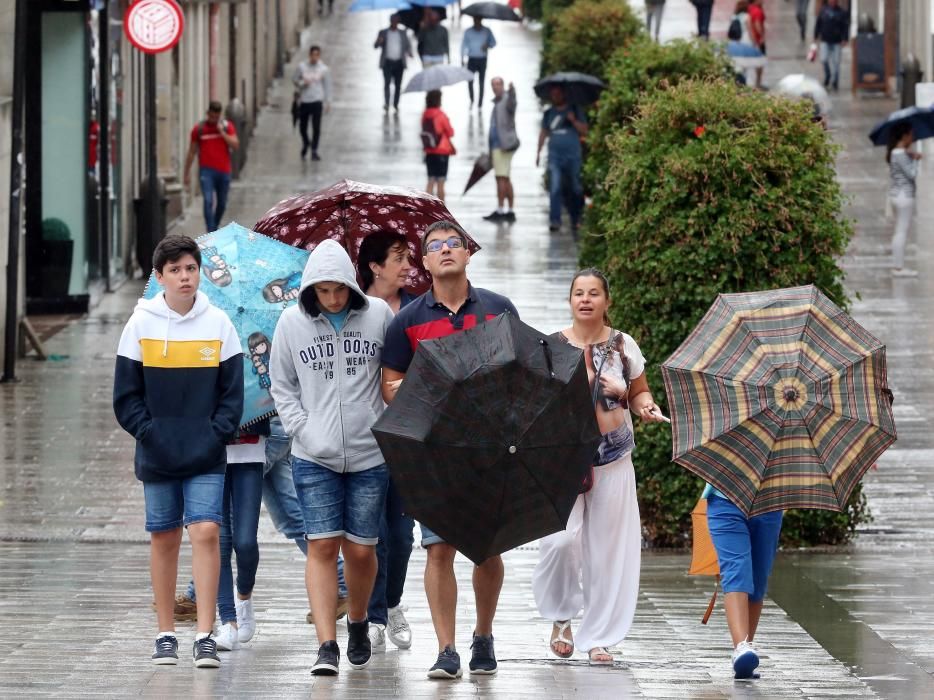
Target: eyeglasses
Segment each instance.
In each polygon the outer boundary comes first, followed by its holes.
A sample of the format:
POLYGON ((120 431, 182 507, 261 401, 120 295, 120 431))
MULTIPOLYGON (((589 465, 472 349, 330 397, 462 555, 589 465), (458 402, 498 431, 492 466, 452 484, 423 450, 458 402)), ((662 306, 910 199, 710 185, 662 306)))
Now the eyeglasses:
POLYGON ((427 253, 432 253, 441 251, 445 243, 450 250, 458 249, 464 247, 464 242, 459 236, 452 236, 445 240, 436 239, 429 242, 426 247, 427 253))

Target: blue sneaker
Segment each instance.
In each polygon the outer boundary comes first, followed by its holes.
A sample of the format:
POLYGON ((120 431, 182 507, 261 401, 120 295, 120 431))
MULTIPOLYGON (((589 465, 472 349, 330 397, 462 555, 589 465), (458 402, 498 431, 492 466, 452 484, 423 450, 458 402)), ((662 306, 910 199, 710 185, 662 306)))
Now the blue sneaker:
POLYGON ((751 679, 758 675, 754 673, 759 664, 759 657, 752 645, 748 642, 744 640, 738 644, 732 655, 732 661, 735 679, 751 679))
POLYGON ((459 654, 450 646, 446 646, 438 655, 436 663, 428 672, 428 677, 434 679, 456 679, 462 676, 461 664, 459 654))
POLYGON ((163 635, 156 639, 154 651, 152 655, 152 662, 157 665, 176 665, 178 662, 178 645, 177 638, 172 635, 163 635))
POLYGON ((483 636, 474 634, 471 646, 472 656, 469 665, 471 674, 476 675, 494 675, 497 671, 497 662, 495 656, 493 640, 493 636, 483 636))

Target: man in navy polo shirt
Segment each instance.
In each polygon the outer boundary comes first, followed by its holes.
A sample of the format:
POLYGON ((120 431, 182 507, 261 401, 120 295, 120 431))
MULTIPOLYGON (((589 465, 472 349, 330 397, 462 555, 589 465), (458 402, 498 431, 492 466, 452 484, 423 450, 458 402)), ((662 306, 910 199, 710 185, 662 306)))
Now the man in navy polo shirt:
MULTIPOLYGON (((423 262, 433 278, 433 288, 399 311, 389 326, 383 349, 383 398, 388 403, 392 401, 421 340, 443 337, 474 326, 506 311, 519 316, 509 299, 484 289, 474 288, 467 279, 466 270, 470 256, 466 246, 466 232, 452 221, 440 221, 428 227, 422 242, 423 262)), ((439 653, 436 663, 428 672, 429 678, 454 679, 463 675, 455 643, 457 585, 453 566, 456 550, 422 524, 422 545, 428 552, 425 574, 425 588, 439 645, 439 653)), ((496 674, 497 666, 493 645, 492 625, 503 580, 503 563, 499 555, 488 559, 474 569, 473 582, 477 611, 477 620, 471 644, 472 656, 469 667, 472 674, 496 674)))

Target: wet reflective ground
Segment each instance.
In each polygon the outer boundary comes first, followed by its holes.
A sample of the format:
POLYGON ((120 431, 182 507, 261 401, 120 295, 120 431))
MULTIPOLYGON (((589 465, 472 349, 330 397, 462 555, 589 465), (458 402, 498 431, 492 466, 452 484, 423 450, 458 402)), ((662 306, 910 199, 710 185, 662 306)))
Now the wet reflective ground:
MULTIPOLYGON (((895 102, 840 93, 830 122, 841 146, 840 175, 858 231, 845 261, 855 317, 886 342, 900 440, 865 481, 875 519, 846 550, 780 554, 758 639, 763 655, 762 680, 734 683, 729 672, 729 640, 721 610, 707 627, 700 624, 713 582, 687 577, 685 555, 646 553, 637 619, 612 668, 589 668, 582 653, 569 664, 547 654, 548 625, 537 618, 530 587, 534 546, 510 553, 495 635, 502 670, 496 678, 439 685, 423 678, 435 652, 421 580, 425 553, 414 553, 405 597, 416 640, 411 651, 387 653, 365 671, 314 682, 308 672, 314 649, 298 551, 273 531, 266 517, 261 523, 262 556, 256 592, 259 632, 243 650, 226 655, 220 672, 195 672, 185 660, 176 668, 154 668, 147 662, 153 629, 141 487, 132 475, 132 442, 113 420, 110 402, 115 343, 143 285, 128 283, 86 318, 68 326, 48 343, 56 361, 19 364, 20 383, 0 388, 0 698, 27 695, 87 696, 438 697, 864 697, 934 697, 934 475, 934 446, 928 436, 934 372, 930 302, 934 288, 934 267, 927 243, 934 221, 923 196, 908 264, 923 271, 918 280, 893 280, 888 273, 889 224, 882 216, 887 177, 881 150, 869 147, 866 132, 895 102)), ((301 163, 288 111, 292 91, 284 84, 273 90, 252 142, 247 171, 232 189, 229 216, 249 226, 280 198, 347 177, 378 183, 424 186, 418 127, 422 96, 404 95, 400 116, 383 116, 377 55, 369 49, 385 14, 336 15, 313 25, 307 39, 324 45, 324 59, 338 75, 334 108, 325 119, 321 163, 301 163)), ((547 204, 533 156, 540 114, 530 88, 537 75, 538 33, 522 27, 494 25, 499 45, 491 54, 488 78, 500 73, 518 85, 520 148, 514 162, 518 221, 512 228, 482 221, 495 204, 491 179, 460 196, 473 160, 485 147, 490 109, 469 111, 463 85, 444 90, 459 153, 451 162, 448 207, 485 248, 471 263, 471 280, 511 296, 525 319, 547 332, 567 323, 566 287, 577 258, 569 232, 547 233, 547 204)), ((796 38, 792 3, 768 2, 770 60, 765 82, 802 70, 817 74, 796 38)), ((668 0, 662 38, 689 34, 695 13, 685 0, 668 0)), ((458 611, 459 640, 465 666, 474 603, 465 586, 458 611)), ((717 3, 713 32, 725 33, 729 9, 717 3)), ((920 188, 927 194, 934 188, 931 164, 926 162, 920 188)), ((182 230, 201 233, 197 205, 182 230)), ((182 653, 191 642, 191 627, 179 627, 182 653)), ((469 564, 459 559, 458 578, 469 581, 469 564)), ((453 22, 451 47, 458 49, 460 26, 453 22)), ((186 553, 180 572, 190 570, 186 553)))

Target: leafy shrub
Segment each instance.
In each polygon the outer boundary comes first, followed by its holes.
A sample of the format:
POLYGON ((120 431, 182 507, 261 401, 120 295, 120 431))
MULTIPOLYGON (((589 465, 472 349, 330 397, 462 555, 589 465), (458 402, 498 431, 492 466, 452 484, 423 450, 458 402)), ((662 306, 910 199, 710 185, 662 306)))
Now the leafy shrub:
MULTIPOLYGON (((840 216, 844 198, 834 175, 835 149, 806 105, 748 90, 725 81, 689 81, 645 94, 628 129, 618 130, 607 139, 610 155, 605 202, 593 214, 606 239, 605 268, 609 274, 613 303, 610 309, 614 326, 632 333, 653 362, 647 376, 665 413, 668 409, 658 367, 694 327, 719 292, 739 292, 814 283, 841 307, 847 304, 838 260, 852 234, 851 224, 840 216)), ((690 523, 689 512, 701 489, 700 480, 671 462, 671 435, 668 426, 648 425, 638 428, 636 464, 645 537, 655 546, 683 546, 690 523)), ((790 515, 785 535, 800 543, 845 542, 867 513, 860 490, 855 491, 845 514, 803 512, 790 515)))
MULTIPOLYGON (((731 76, 733 71, 728 58, 709 43, 681 40, 659 44, 644 36, 617 50, 612 56, 606 72, 607 89, 603 91, 588 136, 589 148, 583 171, 585 189, 593 199, 594 211, 600 211, 606 196, 603 185, 610 169, 611 153, 606 147, 607 139, 617 130, 626 128, 635 111, 638 100, 643 93, 670 87, 688 79, 711 79, 731 76)), ((605 241, 591 214, 585 218, 581 241, 581 261, 583 266, 601 265, 605 255, 605 241)))
POLYGON ((539 20, 543 19, 543 0, 523 0, 522 5, 522 13, 523 17, 534 20, 539 20))
POLYGON ((603 78, 612 53, 618 48, 624 46, 643 32, 643 25, 625 0, 579 0, 565 9, 545 14, 545 20, 542 68, 543 74, 559 71, 579 71, 603 78))

